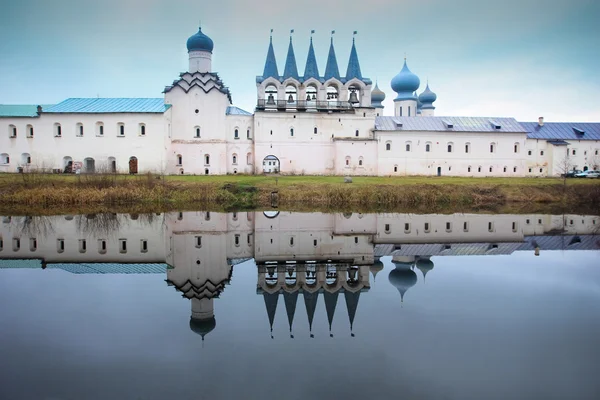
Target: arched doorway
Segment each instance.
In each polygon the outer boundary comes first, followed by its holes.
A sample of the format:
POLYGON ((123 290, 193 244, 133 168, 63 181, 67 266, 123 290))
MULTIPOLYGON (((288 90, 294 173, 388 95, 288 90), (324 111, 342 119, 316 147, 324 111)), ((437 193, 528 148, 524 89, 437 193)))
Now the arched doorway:
POLYGON ((132 156, 129 160, 129 173, 132 174, 137 174, 138 172, 138 160, 136 157, 132 156))
POLYGON ((74 172, 73 167, 73 161, 71 157, 70 156, 66 156, 64 157, 63 158, 63 173, 72 173, 74 172))
POLYGON ((441 167, 437 167, 437 176, 441 176, 441 167))
POLYGON ((84 172, 87 173, 95 173, 95 160, 92 158, 85 158, 83 168, 84 166, 84 172))
POLYGON ((116 161, 115 157, 109 157, 108 160, 109 173, 116 173, 117 171, 116 165, 116 161))
POLYGON ((263 172, 266 173, 276 173, 280 172, 280 162, 278 158, 273 155, 269 155, 264 158, 263 163, 263 172))

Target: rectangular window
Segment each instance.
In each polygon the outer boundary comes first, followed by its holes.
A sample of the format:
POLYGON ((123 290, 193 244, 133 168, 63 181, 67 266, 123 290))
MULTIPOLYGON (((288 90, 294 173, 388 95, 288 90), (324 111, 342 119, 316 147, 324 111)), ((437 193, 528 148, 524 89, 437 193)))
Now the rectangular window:
POLYGON ((412 116, 411 115, 411 108, 412 107, 408 106, 408 117, 412 116))
POLYGON ((463 225, 463 230, 464 232, 468 232, 469 228, 468 227, 468 222, 465 221, 463 225))
POLYGON ((79 128, 79 136, 83 136, 84 132, 84 130, 83 125, 80 125, 79 128))
POLYGON ((148 250, 148 241, 144 239, 142 239, 140 245, 141 246, 140 250, 142 253, 146 253, 148 250))
POLYGON ((127 240, 125 239, 119 239, 119 249, 120 253, 126 253, 127 251, 127 240))
POLYGON ((314 239, 313 242, 314 247, 317 247, 317 239, 314 239))
POLYGON ((57 239, 57 251, 60 253, 64 252, 65 248, 65 243, 64 239, 57 239))
POLYGON ((124 136, 125 132, 124 129, 124 125, 120 125, 119 128, 119 134, 120 136, 124 136))
POLYGON ((235 246, 239 246, 240 244, 240 236, 239 234, 235 234, 234 239, 235 246))
POLYGON ((195 247, 197 248, 201 248, 202 246, 202 236, 195 236, 195 247))
POLYGON ((85 239, 80 239, 79 242, 79 252, 81 253, 85 253, 87 250, 87 243, 85 239))
POLYGON ((424 223, 424 228, 425 232, 429 232, 430 228, 430 224, 428 223, 424 223))
POLYGON ((493 232, 494 228, 494 226, 493 222, 489 222, 488 225, 488 230, 489 232, 493 232))
POLYGON ((98 251, 101 255, 102 254, 106 253, 107 249, 107 244, 106 240, 100 239, 98 241, 98 251))
POLYGON ((451 232, 452 230, 452 224, 450 222, 446 222, 446 230, 447 232, 451 232))
POLYGON ((409 223, 405 223, 404 229, 405 231, 405 233, 409 233, 410 231, 410 225, 409 223))
POLYGON ((247 244, 250 245, 251 245, 252 240, 251 237, 252 239, 252 234, 248 234, 247 237, 247 244))
POLYGON ((358 240, 359 241, 357 236, 356 238, 355 236, 354 240, 355 244, 358 244, 358 240))
POLYGON ((576 155, 576 149, 572 149, 572 155, 576 155))
POLYGON ((532 151, 530 149, 528 152, 529 157, 530 156, 532 155, 532 151))
POLYGON ((99 127, 99 135, 102 136, 103 136, 104 132, 104 127, 105 126, 101 125, 99 127))
POLYGON ((513 232, 517 232, 517 224, 518 223, 514 222, 512 224, 512 230, 513 232))
POLYGON ((146 132, 145 127, 145 125, 141 125, 140 128, 140 134, 141 136, 145 136, 146 132))
POLYGON ((35 251, 37 250, 37 239, 35 238, 30 238, 30 251, 34 252, 35 251))
POLYGON ((390 233, 390 224, 385 224, 385 231, 386 233, 390 233))
POLYGON ((540 156, 543 156, 544 155, 544 151, 542 151, 544 150, 540 151, 540 156))
POLYGON ((17 251, 20 250, 20 238, 13 238, 13 251, 17 251))

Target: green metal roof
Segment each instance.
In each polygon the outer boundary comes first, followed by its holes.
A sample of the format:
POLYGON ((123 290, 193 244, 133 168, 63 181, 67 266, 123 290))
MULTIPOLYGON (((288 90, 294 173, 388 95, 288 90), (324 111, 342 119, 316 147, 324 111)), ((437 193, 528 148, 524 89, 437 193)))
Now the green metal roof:
MULTIPOLYGON (((10 117, 38 117, 37 110, 38 105, 6 105, 0 104, 0 118, 3 117, 7 118, 10 117)), ((48 108, 53 106, 51 105, 41 105, 43 111, 48 108)))

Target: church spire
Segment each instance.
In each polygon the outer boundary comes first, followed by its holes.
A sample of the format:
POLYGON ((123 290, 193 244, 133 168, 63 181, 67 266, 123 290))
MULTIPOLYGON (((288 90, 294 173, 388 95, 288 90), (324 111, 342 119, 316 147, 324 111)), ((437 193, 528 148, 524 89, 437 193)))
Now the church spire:
MULTIPOLYGON (((313 46, 312 35, 310 39, 310 44, 308 54, 304 75, 304 81, 311 77, 319 80, 319 73, 315 54, 313 46)), ((310 32, 314 34, 314 30, 310 32)))
POLYGON ((293 323, 296 307, 298 295, 298 290, 292 293, 284 292, 283 294, 285 303, 287 316, 288 318, 290 333, 290 337, 293 338, 292 329, 293 323))
POLYGON ((303 294, 304 295, 305 307, 306 307, 309 324, 310 337, 313 338, 314 336, 312 333, 312 325, 317 304, 318 296, 318 292, 310 293, 305 291, 303 294))
POLYGON ((292 29, 290 33, 290 41, 287 54, 283 77, 284 80, 291 77, 295 79, 299 79, 298 71, 294 52, 291 34, 295 31, 292 29))
POLYGON ((266 306, 268 316, 270 325, 271 338, 273 338, 273 327, 274 319, 278 302, 279 293, 269 293, 265 292, 264 295, 265 306, 266 306))
MULTIPOLYGON (((355 40, 353 36, 352 46, 346 74, 346 80, 348 81, 355 78, 362 80, 362 76, 359 62, 355 44, 355 40)), ((354 31, 354 35, 356 35, 358 31, 354 31)))
POLYGON ((279 75, 273 47, 272 38, 273 29, 271 29, 270 43, 269 46, 266 60, 263 75, 263 80, 269 77, 273 77, 279 80, 279 75))
POLYGON ((332 293, 325 291, 324 294, 324 298, 327 315, 329 326, 330 337, 333 337, 333 334, 331 333, 332 327, 332 323, 337 303, 338 296, 338 292, 332 293))
POLYGON ((333 35, 336 31, 332 31, 331 41, 325 72, 324 79, 327 80, 331 78, 335 78, 340 80, 340 76, 334 47, 333 42, 333 35))
POLYGON ((353 328, 353 323, 357 309, 360 294, 360 290, 356 292, 345 291, 345 294, 344 292, 348 312, 350 324, 351 332, 351 336, 354 337, 354 333, 352 332, 353 328))

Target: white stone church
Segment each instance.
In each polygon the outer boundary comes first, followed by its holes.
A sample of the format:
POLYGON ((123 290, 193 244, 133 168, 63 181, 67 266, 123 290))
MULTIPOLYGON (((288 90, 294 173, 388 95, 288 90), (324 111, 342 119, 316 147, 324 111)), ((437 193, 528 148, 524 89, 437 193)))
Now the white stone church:
POLYGON ((400 176, 407 175, 482 176, 553 176, 562 174, 565 168, 596 169, 600 166, 600 123, 532 122, 519 122, 512 118, 434 116, 436 96, 428 86, 417 95, 421 85, 419 77, 410 71, 406 62, 390 84, 395 94, 393 116, 383 116, 384 91, 362 74, 354 39, 345 75, 340 73, 332 38, 323 76, 320 72, 311 40, 303 75, 298 70, 291 36, 283 73, 279 73, 272 41, 269 45, 263 73, 256 77, 257 103, 254 114, 233 106, 231 93, 219 75, 212 70, 213 41, 199 29, 187 42, 190 68, 164 89, 162 98, 69 98, 56 105, 0 105, 0 172, 25 172, 35 169, 65 173, 114 172, 210 175, 279 173, 283 174, 400 176))

